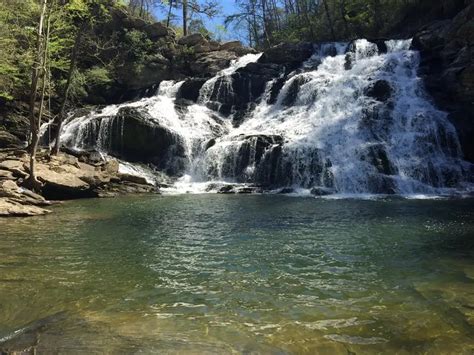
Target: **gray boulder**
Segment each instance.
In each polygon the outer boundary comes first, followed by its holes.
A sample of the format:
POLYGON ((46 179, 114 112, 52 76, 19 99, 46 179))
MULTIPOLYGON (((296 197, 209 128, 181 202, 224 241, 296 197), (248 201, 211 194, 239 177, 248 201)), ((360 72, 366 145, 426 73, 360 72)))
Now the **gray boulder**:
POLYGON ((146 32, 150 39, 155 40, 156 40, 163 37, 173 37, 173 39, 176 35, 173 30, 169 28, 163 24, 159 22, 155 22, 157 23, 150 24, 145 27, 144 30, 146 32))
POLYGON ((17 137, 9 132, 0 130, 0 148, 18 148, 22 146, 23 144, 21 140, 17 137))
POLYGON ((313 44, 304 42, 295 44, 291 43, 286 43, 275 46, 270 48, 264 52, 262 56, 259 60, 260 63, 272 63, 285 65, 291 68, 297 67, 303 62, 312 56, 313 52, 313 44))
POLYGON ((228 51, 214 51, 197 55, 196 59, 189 63, 189 69, 192 75, 198 77, 211 77, 215 75, 220 71, 228 67, 233 59, 237 59, 237 55, 235 53, 228 51))
POLYGON ((199 33, 194 33, 196 34, 191 34, 183 37, 178 40, 178 44, 181 45, 185 45, 191 47, 198 45, 208 45, 208 41, 205 39, 203 35, 199 33))

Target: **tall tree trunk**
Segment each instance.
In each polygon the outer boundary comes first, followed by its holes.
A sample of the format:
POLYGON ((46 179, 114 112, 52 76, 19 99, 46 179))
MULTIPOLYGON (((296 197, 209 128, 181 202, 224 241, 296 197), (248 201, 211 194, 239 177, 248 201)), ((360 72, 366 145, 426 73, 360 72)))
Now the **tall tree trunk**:
POLYGON ((167 27, 171 26, 170 25, 172 10, 173 0, 169 0, 169 6, 167 18, 167 27))
POLYGON ((266 0, 261 0, 262 13, 263 21, 263 26, 264 36, 267 43, 267 46, 270 47, 271 45, 271 37, 270 39, 271 34, 269 32, 269 23, 267 11, 267 5, 266 0))
POLYGON ((188 33, 187 23, 188 17, 188 0, 182 0, 182 4, 183 24, 183 34, 185 37, 188 33))
POLYGON ((78 56, 79 48, 82 38, 83 33, 85 30, 85 24, 82 24, 78 30, 75 39, 74 45, 72 50, 70 63, 66 85, 64 89, 63 96, 57 121, 57 127, 55 143, 52 154, 56 156, 59 152, 60 146, 60 137, 62 126, 64 120, 66 105, 67 105, 68 97, 72 80, 76 66, 78 56))
POLYGON ((258 23, 256 11, 256 5, 255 0, 251 0, 251 7, 249 12, 252 14, 252 18, 253 26, 252 24, 253 29, 255 45, 256 48, 260 48, 261 46, 259 35, 258 23))
POLYGON ((30 157, 30 175, 27 183, 28 183, 31 188, 37 191, 40 187, 40 183, 37 181, 35 171, 36 155, 39 139, 39 132, 43 110, 44 98, 46 86, 46 71, 47 49, 47 44, 49 33, 49 19, 48 21, 47 36, 45 36, 44 30, 45 21, 47 17, 48 0, 42 0, 41 9, 37 32, 35 57, 32 69, 32 77, 30 90, 29 107, 29 115, 31 139, 29 147, 30 157), (37 119, 35 114, 36 102, 38 95, 38 87, 41 76, 43 80, 38 115, 37 119))
POLYGON ((323 0, 323 3, 328 22, 330 28, 331 34, 333 41, 336 41, 336 37, 334 27, 333 21, 332 21, 330 13, 328 3, 327 5, 327 0, 323 0))

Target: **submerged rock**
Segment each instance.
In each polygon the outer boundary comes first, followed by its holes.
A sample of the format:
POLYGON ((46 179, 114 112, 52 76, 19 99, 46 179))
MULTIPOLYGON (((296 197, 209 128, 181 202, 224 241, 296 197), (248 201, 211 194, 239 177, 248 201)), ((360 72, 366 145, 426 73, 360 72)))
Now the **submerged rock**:
POLYGON ((325 196, 330 195, 334 193, 334 190, 326 188, 327 187, 313 187, 310 191, 311 195, 316 196, 325 196))
POLYGON ((235 194, 236 192, 233 185, 226 185, 222 187, 217 191, 217 193, 222 194, 235 194))
POLYGON ((279 190, 278 189, 278 194, 290 194, 295 192, 295 189, 290 187, 285 187, 287 188, 283 188, 279 190))

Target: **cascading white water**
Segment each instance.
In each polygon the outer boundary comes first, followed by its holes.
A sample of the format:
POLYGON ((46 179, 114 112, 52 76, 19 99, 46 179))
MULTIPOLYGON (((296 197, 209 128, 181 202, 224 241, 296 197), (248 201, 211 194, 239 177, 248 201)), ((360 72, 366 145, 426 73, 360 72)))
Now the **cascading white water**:
POLYGON ((262 54, 249 54, 245 55, 238 59, 232 61, 229 67, 219 72, 216 76, 205 82, 205 83, 200 90, 198 102, 205 105, 211 98, 212 94, 214 90, 219 91, 228 90, 232 90, 231 87, 232 83, 231 76, 234 73, 240 68, 245 67, 247 64, 255 62, 260 58, 262 54), (219 85, 216 88, 216 83, 219 85), (219 79, 223 79, 221 80, 218 82, 219 79))
POLYGON ((124 134, 114 131, 110 123, 122 107, 134 107, 146 111, 153 122, 168 129, 182 139, 185 148, 186 168, 174 187, 179 191, 202 192, 210 182, 255 183, 271 188, 286 187, 319 188, 332 192, 348 194, 373 193, 397 193, 401 194, 442 193, 448 188, 467 189, 469 185, 466 176, 471 165, 463 161, 455 129, 449 122, 445 113, 436 109, 427 95, 417 74, 420 54, 409 49, 412 41, 385 41, 387 53, 380 53, 377 45, 365 40, 357 40, 351 46, 351 51, 346 52, 347 44, 337 43, 317 46, 313 56, 303 64, 299 70, 289 75, 274 104, 270 103, 269 96, 276 79, 267 83, 267 89, 256 106, 236 128, 232 123, 232 117, 221 117, 217 112, 206 107, 213 93, 221 90, 232 91, 233 75, 238 69, 258 60, 260 55, 244 56, 202 86, 197 103, 183 109, 175 104, 176 95, 182 83, 163 82, 156 96, 121 105, 113 105, 83 117, 71 119, 64 127, 62 136, 67 145, 80 149, 92 146, 106 152, 112 134, 124 134))

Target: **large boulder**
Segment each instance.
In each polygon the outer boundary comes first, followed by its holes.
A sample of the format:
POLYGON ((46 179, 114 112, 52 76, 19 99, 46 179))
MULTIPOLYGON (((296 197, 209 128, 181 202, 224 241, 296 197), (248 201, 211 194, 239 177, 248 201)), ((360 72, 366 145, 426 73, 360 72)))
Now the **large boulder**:
POLYGON ((199 97, 200 91, 207 79, 203 78, 193 78, 187 80, 182 84, 177 93, 176 98, 181 99, 189 100, 194 102, 198 102, 197 101, 199 97))
POLYGON ((254 48, 244 47, 240 41, 228 41, 230 42, 225 42, 221 44, 220 43, 219 50, 221 50, 230 51, 235 53, 240 56, 242 56, 248 54, 253 54, 257 53, 257 52, 254 48))
POLYGON ((184 167, 181 160, 185 155, 185 149, 183 140, 178 134, 171 131, 162 125, 147 113, 136 108, 130 107, 125 107, 119 110, 112 123, 111 132, 118 132, 111 135, 110 150, 109 152, 128 161, 137 162, 152 163, 159 168, 168 169, 170 174, 173 175, 181 171, 184 167))
POLYGON ((18 178, 25 178, 28 174, 25 167, 25 162, 27 161, 16 159, 12 159, 8 158, 0 162, 0 169, 10 171, 13 175, 14 176, 18 178))
POLYGON ((0 197, 0 217, 23 217, 38 216, 47 214, 51 212, 51 211, 45 209, 37 206, 25 204, 21 203, 5 197, 0 197))
POLYGON ((7 197, 11 200, 23 204, 28 204, 38 206, 47 206, 51 203, 44 198, 44 197, 29 190, 23 187, 20 188, 15 181, 11 180, 0 181, 0 197, 7 197))
POLYGON ((208 45, 208 41, 207 40, 202 34, 198 33, 194 33, 183 37, 178 40, 178 44, 187 46, 192 47, 198 45, 208 45))
POLYGON ((234 51, 243 47, 242 43, 239 41, 228 41, 230 42, 225 42, 220 45, 219 49, 221 50, 225 50, 234 51))
POLYGON ((41 196, 31 191, 24 188, 20 188, 14 180, 5 180, 0 182, 0 217, 23 216, 32 216, 41 215, 51 212, 42 208, 51 204, 41 196))
POLYGON ((195 59, 189 62, 187 66, 191 76, 202 77, 211 77, 216 75, 220 71, 230 66, 231 61, 237 59, 237 55, 235 53, 228 51, 212 51, 207 53, 198 54, 195 59))
POLYGON ((435 99, 439 107, 449 112, 449 117, 457 130, 465 157, 469 161, 474 162, 474 113, 474 58, 472 54, 474 43, 474 4, 471 4, 451 20, 439 21, 423 28, 413 38, 413 48, 419 50, 421 55, 420 74, 423 78, 427 89, 435 99))
POLYGON ((16 136, 6 131, 0 130, 0 148, 18 148, 22 146, 23 144, 21 140, 16 136))
POLYGON ((293 69, 297 67, 302 63, 311 57, 314 51, 312 44, 304 42, 302 43, 294 44, 286 43, 275 46, 270 48, 265 51, 259 60, 260 63, 272 63, 284 65, 288 67, 289 69, 293 69))
POLYGON ((174 31, 170 28, 163 24, 159 22, 155 22, 157 23, 150 24, 145 27, 144 30, 146 32, 150 39, 155 40, 156 40, 163 37, 167 37, 174 38, 176 35, 174 31))
POLYGON ((42 191, 43 195, 48 199, 55 200, 62 200, 91 197, 96 197, 97 195, 93 190, 90 184, 80 178, 84 176, 83 171, 76 167, 68 165, 63 165, 52 168, 49 164, 39 163, 36 167, 36 175, 38 180, 43 184, 42 191))

